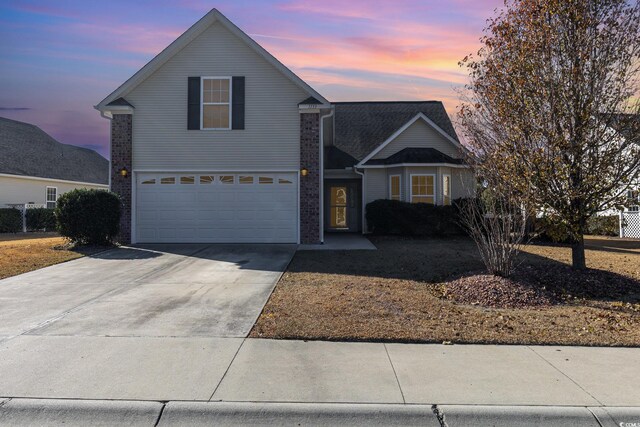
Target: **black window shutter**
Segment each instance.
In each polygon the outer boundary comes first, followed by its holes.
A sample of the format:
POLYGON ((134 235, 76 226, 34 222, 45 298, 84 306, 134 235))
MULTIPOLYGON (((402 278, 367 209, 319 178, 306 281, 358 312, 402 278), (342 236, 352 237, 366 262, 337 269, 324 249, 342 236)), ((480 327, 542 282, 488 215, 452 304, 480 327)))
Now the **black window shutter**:
POLYGON ((232 129, 241 130, 245 128, 245 76, 234 76, 232 79, 232 129))
POLYGON ((200 86, 201 82, 201 77, 188 77, 188 117, 187 126, 188 130, 200 130, 200 100, 201 90, 200 86))

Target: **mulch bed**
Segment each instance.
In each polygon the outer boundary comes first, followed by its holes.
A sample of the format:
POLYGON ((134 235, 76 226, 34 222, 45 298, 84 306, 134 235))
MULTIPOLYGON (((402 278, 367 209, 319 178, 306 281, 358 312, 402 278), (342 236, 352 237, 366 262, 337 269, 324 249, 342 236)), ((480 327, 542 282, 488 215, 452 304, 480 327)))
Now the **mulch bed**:
POLYGON ((495 276, 487 274, 478 274, 460 278, 447 283, 444 287, 444 297, 459 303, 495 308, 521 308, 545 306, 551 305, 557 302, 554 295, 544 289, 524 283, 515 279, 495 276))
POLYGON ((631 278, 607 271, 597 270, 576 271, 565 265, 555 265, 537 266, 528 265, 521 267, 510 279, 486 274, 477 274, 464 276, 443 284, 443 296, 448 299, 460 303, 492 308, 533 308, 584 299, 590 299, 636 303, 640 302, 639 282, 631 278))

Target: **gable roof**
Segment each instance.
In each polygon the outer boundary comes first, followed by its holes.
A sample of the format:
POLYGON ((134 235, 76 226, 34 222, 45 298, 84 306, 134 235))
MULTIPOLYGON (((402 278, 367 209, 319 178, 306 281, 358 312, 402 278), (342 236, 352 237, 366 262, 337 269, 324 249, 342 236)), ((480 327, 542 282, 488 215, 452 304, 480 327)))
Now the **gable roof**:
POLYGON ((365 166, 376 165, 391 165, 411 163, 445 164, 462 165, 464 160, 460 159, 455 159, 445 154, 434 148, 426 147, 417 147, 415 148, 409 147, 401 150, 384 159, 370 159, 364 163, 365 166))
POLYGON ((300 87, 312 97, 319 100, 321 104, 330 104, 327 100, 285 66, 229 20, 220 12, 214 8, 192 26, 113 92, 94 107, 100 111, 108 110, 107 105, 125 96, 157 70, 177 53, 205 31, 213 24, 218 22, 230 32, 238 37, 258 54, 282 73, 286 77, 300 87))
POLYGON ((31 124, 0 117, 0 174, 7 174, 101 184, 108 184, 109 162, 95 151, 85 148, 60 143, 36 126, 31 124))
POLYGON ((440 101, 431 101, 413 102, 344 102, 332 103, 335 107, 335 136, 334 145, 360 162, 384 143, 404 126, 421 114, 448 138, 459 144, 457 135, 443 105, 440 101))

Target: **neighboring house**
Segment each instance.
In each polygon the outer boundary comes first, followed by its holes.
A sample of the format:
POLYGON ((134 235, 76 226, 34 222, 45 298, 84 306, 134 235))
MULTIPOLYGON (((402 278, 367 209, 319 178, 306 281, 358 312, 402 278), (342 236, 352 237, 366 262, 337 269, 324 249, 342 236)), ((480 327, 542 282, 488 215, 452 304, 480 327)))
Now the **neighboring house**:
POLYGON ((462 162, 462 148, 441 102, 387 102, 331 103, 323 97, 214 9, 95 107, 111 121, 111 189, 121 195, 125 205, 120 237, 123 242, 183 242, 320 243, 326 231, 365 231, 364 206, 372 200, 384 198, 444 205, 472 191, 472 176, 462 162))
POLYGON ((60 143, 34 125, 0 117, 0 209, 12 205, 34 204, 53 208, 61 194, 76 188, 89 188, 108 189, 108 161, 93 150, 60 143))

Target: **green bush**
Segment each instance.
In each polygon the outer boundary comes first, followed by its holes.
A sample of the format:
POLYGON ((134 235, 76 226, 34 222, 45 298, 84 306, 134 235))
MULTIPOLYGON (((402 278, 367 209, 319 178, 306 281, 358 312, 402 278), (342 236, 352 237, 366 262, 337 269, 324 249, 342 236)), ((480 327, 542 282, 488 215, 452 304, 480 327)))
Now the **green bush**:
POLYGON ((366 207, 366 217, 369 230, 374 234, 387 235, 422 236, 436 237, 466 234, 459 222, 459 210, 458 206, 464 199, 455 200, 451 206, 437 206, 422 203, 414 204, 400 201, 380 199, 369 203, 366 207))
POLYGON ((537 240, 545 242, 564 243, 571 243, 571 239, 569 236, 568 227, 554 216, 550 215, 536 218, 534 224, 534 230, 537 240))
POLYGON ((87 189, 77 189, 63 194, 58 200, 55 212, 58 230, 62 236, 66 237, 75 243, 101 245, 113 243, 119 231, 120 213, 120 199, 116 194, 105 190, 87 189))
POLYGON ((22 215, 20 210, 13 208, 0 208, 0 233, 16 233, 22 231, 22 215))
MULTIPOLYGON (((556 243, 571 243, 571 239, 568 232, 568 227, 554 216, 537 217, 535 221, 535 232, 538 240, 543 241, 550 241, 556 243)), ((618 216, 593 216, 587 221, 586 234, 606 236, 619 236, 619 220, 618 216)))
POLYGON ((28 231, 40 231, 38 230, 52 231, 56 229, 56 221, 54 213, 54 209, 42 208, 36 208, 32 209, 26 209, 26 223, 28 231))
POLYGON ((620 231, 619 224, 619 217, 615 215, 611 216, 597 216, 591 217, 587 223, 587 233, 591 235, 608 236, 618 236, 620 231))

